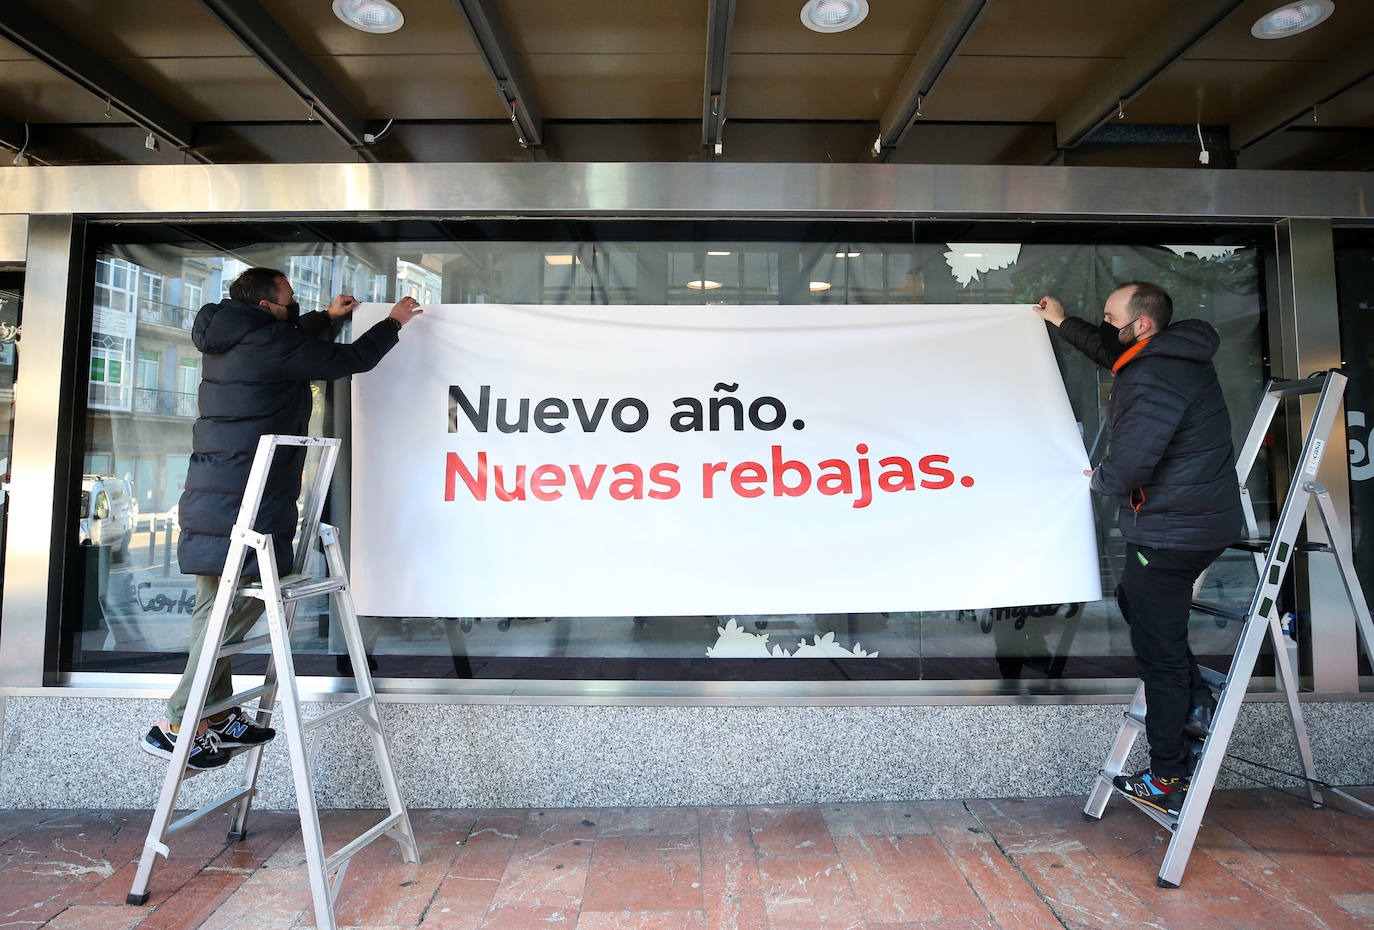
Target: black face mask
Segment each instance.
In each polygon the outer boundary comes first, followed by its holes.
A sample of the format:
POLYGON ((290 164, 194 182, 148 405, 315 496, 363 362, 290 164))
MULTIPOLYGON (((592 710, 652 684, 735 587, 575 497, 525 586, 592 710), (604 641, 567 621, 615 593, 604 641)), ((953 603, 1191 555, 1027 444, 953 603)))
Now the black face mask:
POLYGON ((300 310, 298 302, 294 300, 285 305, 287 312, 287 319, 292 320, 298 318, 300 313, 300 310))
POLYGON ((1117 327, 1105 321, 1099 325, 1099 336, 1103 345, 1114 356, 1126 350, 1130 345, 1120 342, 1120 334, 1130 329, 1133 324, 1129 324, 1125 327, 1117 327))

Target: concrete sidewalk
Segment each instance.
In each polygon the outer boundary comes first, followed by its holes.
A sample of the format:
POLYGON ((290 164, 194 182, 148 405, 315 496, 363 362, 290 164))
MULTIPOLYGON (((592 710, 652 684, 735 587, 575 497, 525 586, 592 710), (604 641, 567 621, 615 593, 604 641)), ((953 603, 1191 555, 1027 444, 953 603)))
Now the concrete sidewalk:
MULTIPOLYGON (((1374 821, 1310 805, 1276 790, 1215 794, 1181 889, 1163 890, 1154 884, 1167 836, 1153 821, 1116 798, 1099 824, 1081 819, 1082 798, 945 801, 780 807, 412 811, 423 857, 420 866, 402 864, 395 843, 384 839, 355 857, 336 907, 339 926, 444 930, 820 930, 962 930, 1002 928, 1366 928, 1374 924, 1374 821)), ((148 822, 147 812, 75 811, 0 811, 0 928, 49 927, 59 930, 313 927, 314 921, 298 826, 294 813, 255 812, 245 841, 226 846, 227 817, 196 826, 174 838, 172 859, 157 863, 147 906, 124 905, 148 822)), ((378 816, 366 811, 330 811, 322 816, 328 850, 363 830, 378 816)))

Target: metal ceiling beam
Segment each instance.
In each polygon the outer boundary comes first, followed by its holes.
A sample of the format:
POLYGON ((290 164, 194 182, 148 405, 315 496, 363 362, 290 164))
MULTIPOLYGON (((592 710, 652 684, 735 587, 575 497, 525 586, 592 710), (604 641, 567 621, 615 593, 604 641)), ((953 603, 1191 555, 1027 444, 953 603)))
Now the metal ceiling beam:
MULTIPOLYGON (((1231 126, 1231 142, 1237 150, 1243 149, 1282 129, 1300 117, 1313 113, 1315 108, 1374 75, 1374 36, 1366 36, 1339 57, 1314 67, 1275 96, 1267 99, 1263 105, 1236 119, 1231 126)), ((1320 126, 1320 110, 1315 111, 1320 126)))
POLYGON ((506 109, 515 128, 521 145, 528 148, 543 146, 543 120, 529 81, 517 59, 509 35, 493 0, 454 0, 488 72, 505 102, 506 109))
POLYGON ((26 52, 118 110, 139 125, 200 160, 206 160, 191 149, 194 141, 194 127, 189 119, 110 64, 104 56, 84 46, 54 23, 18 0, 0 3, 0 34, 26 52))
POLYGON ((368 147, 364 119, 337 87, 324 76, 268 13, 254 0, 201 0, 202 4, 257 58, 299 96, 315 115, 364 160, 375 163, 379 160, 368 147))
POLYGON ((874 144, 874 156, 881 156, 896 148, 921 114, 923 99, 932 93, 949 61, 954 57, 981 15, 992 0, 945 0, 880 120, 880 133, 874 144))
POLYGON ((1121 112, 1121 107, 1170 66, 1200 39, 1245 0, 1183 0, 1163 16, 1154 28, 1134 41, 1129 53, 1068 107, 1056 122, 1056 144, 1059 149, 1072 148, 1109 119, 1121 112))
POLYGON ((736 4, 735 0, 710 0, 707 27, 707 43, 705 67, 702 144, 708 158, 720 153, 725 115, 725 97, 728 72, 728 61, 736 4))

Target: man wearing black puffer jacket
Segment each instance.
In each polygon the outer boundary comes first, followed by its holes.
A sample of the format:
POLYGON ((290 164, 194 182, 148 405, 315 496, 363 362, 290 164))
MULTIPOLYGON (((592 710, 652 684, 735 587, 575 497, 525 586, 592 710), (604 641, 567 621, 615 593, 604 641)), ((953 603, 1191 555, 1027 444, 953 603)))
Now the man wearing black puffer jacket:
MULTIPOLYGON (((183 573, 197 576, 187 669, 167 705, 167 716, 152 727, 140 745, 144 752, 171 759, 229 545, 229 534, 237 516, 260 437, 266 434, 305 435, 312 408, 310 381, 335 379, 372 369, 397 342, 400 328, 421 312, 416 301, 404 297, 387 316, 349 345, 332 342, 334 323, 351 313, 358 302, 346 294, 335 298, 327 310, 301 315, 288 279, 276 269, 248 268, 231 284, 227 300, 201 307, 193 323, 192 341, 203 354, 198 417, 193 428, 193 448, 179 510, 178 562, 183 573)), ((305 450, 294 448, 279 451, 268 477, 255 528, 272 534, 280 574, 290 573, 305 450)), ((227 764, 234 749, 266 743, 276 732, 256 725, 237 707, 198 723, 188 766, 199 770, 227 764)), ((262 600, 239 597, 233 601, 223 642, 240 642, 262 614, 262 600)), ((207 706, 232 696, 230 661, 224 657, 217 662, 207 698, 207 706)), ((257 574, 256 558, 250 553, 243 574, 257 574)))
POLYGON ((1172 323, 1172 301, 1162 287, 1133 281, 1112 292, 1106 303, 1101 327, 1066 315, 1058 300, 1046 296, 1035 309, 1078 349, 1116 378, 1107 407, 1108 454, 1091 474, 1091 490, 1119 497, 1119 528, 1128 545, 1126 564, 1117 592, 1118 605, 1128 624, 1147 701, 1146 733, 1150 748, 1150 770, 1113 779, 1118 789, 1161 811, 1176 813, 1182 805, 1193 767, 1187 739, 1205 737, 1215 705, 1188 645, 1188 621, 1193 582, 1242 532, 1243 520, 1231 438, 1231 425, 1212 360, 1220 341, 1215 329, 1199 319, 1172 323))

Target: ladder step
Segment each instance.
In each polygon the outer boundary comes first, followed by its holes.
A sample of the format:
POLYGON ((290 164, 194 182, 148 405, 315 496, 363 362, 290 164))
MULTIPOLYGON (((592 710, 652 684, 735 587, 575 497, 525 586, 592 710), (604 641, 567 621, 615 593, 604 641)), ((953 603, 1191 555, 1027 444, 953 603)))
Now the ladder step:
POLYGON ((1317 376, 1305 379, 1297 379, 1281 381, 1277 380, 1270 383, 1266 393, 1276 397, 1286 397, 1306 395, 1321 392, 1326 384, 1326 372, 1317 376))
POLYGON ((232 695, 225 700, 206 706, 202 713, 202 718, 212 716, 234 707, 240 706, 262 696, 268 690, 265 684, 232 695))
POLYGON ((325 725, 347 714, 356 712, 362 708, 373 703, 375 699, 371 695, 361 697, 324 713, 319 716, 303 722, 302 727, 302 732, 307 733, 314 729, 325 725))
MULTIPOLYGON (((285 582, 281 585, 283 603, 290 603, 316 596, 343 590, 346 586, 346 578, 336 578, 316 579, 305 576, 285 582)), ((261 583, 257 582, 241 587, 238 593, 243 596, 261 599, 265 597, 261 583)))
POLYGON ((1248 612, 1244 609, 1203 600, 1194 600, 1191 604, 1191 609, 1198 612, 1236 622, 1241 622, 1245 620, 1248 612))
POLYGON ((270 634, 264 634, 259 636, 246 639, 234 644, 221 646, 218 654, 220 658, 239 654, 249 650, 263 646, 270 646, 271 642, 270 634))
POLYGON ((326 859, 324 871, 326 875, 333 872, 346 862, 349 858, 371 842, 390 831, 402 822, 405 815, 402 811, 388 817, 371 828, 338 851, 326 859))
POLYGON ((1172 833, 1176 830, 1178 822, 1178 815, 1164 813, 1155 808, 1140 801, 1131 795, 1113 786, 1113 790, 1119 795, 1129 801, 1138 809, 1172 833))
POLYGON ((1203 666, 1198 666, 1201 679, 1214 691, 1219 692, 1224 691, 1227 681, 1227 675, 1211 668, 1203 666))
POLYGON ((250 786, 241 785, 223 794, 214 800, 175 821, 167 827, 167 834, 176 832, 190 825, 203 817, 229 806, 252 794, 254 789, 250 786))
MULTIPOLYGON (((1267 553, 1272 541, 1270 537, 1240 540, 1227 548, 1231 549, 1259 553, 1267 553)), ((1299 552, 1331 552, 1330 544, 1306 541, 1294 544, 1293 549, 1299 552)))

